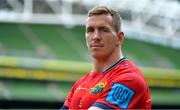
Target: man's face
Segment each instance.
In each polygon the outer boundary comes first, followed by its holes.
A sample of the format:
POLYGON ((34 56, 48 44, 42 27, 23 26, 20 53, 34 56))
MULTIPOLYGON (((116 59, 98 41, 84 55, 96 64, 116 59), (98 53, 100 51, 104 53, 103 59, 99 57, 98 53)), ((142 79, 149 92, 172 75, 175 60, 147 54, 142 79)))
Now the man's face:
POLYGON ((108 15, 93 15, 95 16, 88 17, 87 21, 86 30, 86 42, 89 50, 91 54, 94 58, 103 59, 105 59, 110 56, 113 52, 117 51, 118 44, 119 46, 117 34, 112 26, 112 16, 108 15))

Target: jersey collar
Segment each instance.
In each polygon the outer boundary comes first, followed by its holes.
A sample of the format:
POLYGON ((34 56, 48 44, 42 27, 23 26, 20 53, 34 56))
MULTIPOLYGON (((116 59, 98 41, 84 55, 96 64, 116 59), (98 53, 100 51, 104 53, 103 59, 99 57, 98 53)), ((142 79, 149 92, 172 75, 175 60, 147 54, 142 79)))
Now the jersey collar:
POLYGON ((128 59, 124 57, 118 60, 118 61, 108 68, 103 71, 103 73, 107 73, 108 72, 114 68, 121 63, 127 60, 128 59))

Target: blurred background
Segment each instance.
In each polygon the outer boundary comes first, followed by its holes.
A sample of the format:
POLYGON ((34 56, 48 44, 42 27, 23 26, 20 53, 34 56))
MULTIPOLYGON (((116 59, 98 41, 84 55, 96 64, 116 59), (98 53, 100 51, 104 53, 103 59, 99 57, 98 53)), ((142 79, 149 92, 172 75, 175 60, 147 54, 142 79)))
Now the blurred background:
POLYGON ((32 108, 51 109, 57 109, 61 107, 73 83, 83 75, 88 73, 92 69, 91 60, 85 42, 85 23, 88 10, 97 5, 107 5, 116 8, 121 13, 122 19, 122 29, 125 34, 125 39, 122 47, 124 55, 131 60, 141 68, 150 87, 153 104, 154 109, 162 108, 165 109, 180 108, 180 0, 0 0, 0 108, 14 108, 16 109, 21 108, 34 109, 32 108))

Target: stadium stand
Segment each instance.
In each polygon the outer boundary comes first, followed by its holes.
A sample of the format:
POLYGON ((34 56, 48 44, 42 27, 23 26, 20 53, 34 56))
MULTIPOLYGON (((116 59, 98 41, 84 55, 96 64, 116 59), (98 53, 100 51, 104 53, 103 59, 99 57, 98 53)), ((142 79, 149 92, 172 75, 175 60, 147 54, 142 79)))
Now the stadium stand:
MULTIPOLYGON (((57 25, 28 24, 0 23, 0 36, 1 45, 3 45, 4 51, 1 55, 14 56, 24 57, 41 58, 47 58, 65 60, 79 61, 83 61, 87 62, 90 61, 90 57, 88 56, 88 52, 86 47, 84 35, 84 28, 86 28, 82 26, 78 26, 71 28, 67 28, 63 26, 57 25)), ((180 69, 180 60, 178 57, 180 53, 180 50, 171 48, 172 47, 166 47, 156 44, 147 43, 134 40, 126 38, 123 45, 123 49, 127 57, 135 61, 138 65, 143 66, 157 67, 166 68, 171 68, 180 69)))

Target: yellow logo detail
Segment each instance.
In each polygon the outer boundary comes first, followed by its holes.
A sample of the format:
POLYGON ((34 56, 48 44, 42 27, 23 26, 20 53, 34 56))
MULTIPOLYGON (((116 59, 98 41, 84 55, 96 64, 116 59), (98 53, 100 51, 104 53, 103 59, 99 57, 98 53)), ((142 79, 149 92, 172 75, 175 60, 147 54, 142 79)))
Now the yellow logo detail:
POLYGON ((101 92, 105 87, 107 84, 107 82, 103 83, 104 82, 101 82, 94 87, 95 88, 91 88, 90 93, 93 94, 97 94, 101 92))

